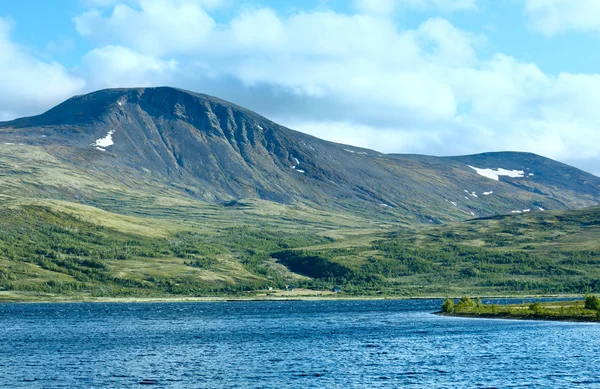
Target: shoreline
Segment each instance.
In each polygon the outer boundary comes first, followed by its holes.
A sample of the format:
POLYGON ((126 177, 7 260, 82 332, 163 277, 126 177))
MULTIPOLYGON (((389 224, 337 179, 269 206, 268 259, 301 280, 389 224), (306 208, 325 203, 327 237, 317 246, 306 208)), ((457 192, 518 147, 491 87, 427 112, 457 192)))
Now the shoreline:
POLYGON ((558 321, 562 322, 585 323, 596 323, 600 324, 600 319, 595 318, 573 317, 545 316, 531 316, 524 315, 520 316, 485 314, 448 313, 442 312, 435 312, 432 314, 439 316, 458 318, 483 319, 509 320, 528 321, 558 321))
MULTIPOLYGON (((426 296, 357 296, 341 295, 323 291, 312 291, 306 294, 302 290, 295 294, 262 295, 242 296, 202 296, 198 297, 188 296, 127 297, 106 297, 51 295, 37 295, 6 291, 0 291, 0 304, 37 303, 49 304, 54 303, 180 303, 187 302, 191 303, 214 302, 253 302, 276 301, 366 301, 389 300, 441 300, 447 297, 434 295, 426 296)), ((581 297, 581 295, 492 295, 480 297, 484 299, 525 299, 548 298, 563 298, 567 299, 581 297)), ((467 317, 467 315, 435 312, 442 316, 467 317)), ((474 318, 483 318, 483 315, 470 315, 474 318)), ((505 318, 494 315, 488 315, 492 318, 505 318)))

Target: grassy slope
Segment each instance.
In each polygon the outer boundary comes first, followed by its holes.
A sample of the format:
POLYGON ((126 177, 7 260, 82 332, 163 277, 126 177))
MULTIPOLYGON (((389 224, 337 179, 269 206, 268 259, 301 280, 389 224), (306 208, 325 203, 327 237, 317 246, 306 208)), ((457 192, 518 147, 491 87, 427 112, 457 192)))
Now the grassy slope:
POLYGON ((585 210, 561 212, 544 212, 515 216, 502 216, 440 226, 414 229, 402 229, 386 234, 385 238, 367 242, 336 242, 302 251, 287 251, 276 255, 297 272, 312 272, 307 263, 316 260, 337 265, 330 268, 330 273, 339 281, 359 282, 363 287, 363 292, 398 293, 409 295, 461 295, 467 293, 482 295, 505 295, 582 293, 600 290, 600 208, 590 208, 585 210))
POLYGON ((23 295, 39 294, 42 299, 52 298, 52 294, 87 296, 152 296, 175 295, 197 296, 212 295, 237 295, 246 290, 263 290, 269 287, 275 288, 292 283, 300 285, 307 282, 307 277, 292 273, 272 259, 270 253, 290 248, 310 246, 377 233, 378 227, 347 216, 323 213, 302 207, 288 207, 266 202, 245 202, 232 207, 189 203, 185 220, 178 213, 160 218, 151 218, 119 215, 87 206, 59 201, 33 200, 18 200, 3 198, 0 202, 0 290, 8 291, 0 295, 0 299, 15 299, 15 293, 23 295))
POLYGON ((26 295, 41 293, 40 298, 47 299, 52 295, 91 296, 201 296, 238 295, 292 283, 305 288, 325 289, 341 284, 346 295, 438 296, 471 294, 482 295, 505 295, 600 292, 600 241, 600 208, 565 212, 499 217, 449 225, 415 229, 376 225, 368 222, 300 207, 287 207, 265 202, 247 202, 231 207, 198 204, 189 210, 187 219, 124 216, 81 205, 57 201, 3 199, 0 208, 0 288, 11 293, 0 294, 0 298, 15 299, 15 293, 26 295))
POLYGON ((297 203, 284 205, 263 201, 238 201, 223 205, 204 203, 182 195, 181 190, 167 182, 156 181, 128 182, 93 171, 84 171, 66 167, 42 148, 17 145, 4 145, 0 151, 0 290, 5 289, 0 298, 15 299, 15 292, 105 296, 204 295, 236 294, 242 290, 275 287, 306 279, 273 261, 268 254, 285 248, 311 246, 351 236, 376 234, 390 222, 367 220, 345 213, 336 213, 297 203), (79 199, 80 203, 48 199, 79 199))
MULTIPOLYGON (((213 202, 204 202, 194 197, 194 189, 177 182, 173 182, 163 176, 155 175, 149 172, 143 176, 138 170, 130 175, 122 171, 108 172, 92 168, 84 168, 78 164, 66 164, 52 154, 65 154, 70 149, 57 146, 44 147, 17 144, 5 145, 0 143, 0 199, 22 200, 28 202, 33 199, 41 200, 58 199, 88 205, 117 214, 149 217, 177 220, 183 223, 208 217, 212 220, 214 215, 219 219, 222 206, 213 202)), ((270 222, 270 216, 279 216, 274 219, 276 223, 295 224, 299 226, 321 224, 325 221, 325 225, 354 225, 360 220, 370 220, 369 225, 409 224, 417 221, 414 216, 406 215, 399 210, 391 209, 384 209, 379 205, 358 209, 356 204, 340 202, 340 205, 332 209, 306 202, 292 202, 291 207, 272 202, 250 201, 269 205, 259 207, 260 211, 252 210, 243 214, 244 222, 275 224, 270 222), (377 219, 373 218, 373 213, 377 213, 377 219)), ((231 208, 238 209, 248 202, 243 201, 229 204, 231 208)))

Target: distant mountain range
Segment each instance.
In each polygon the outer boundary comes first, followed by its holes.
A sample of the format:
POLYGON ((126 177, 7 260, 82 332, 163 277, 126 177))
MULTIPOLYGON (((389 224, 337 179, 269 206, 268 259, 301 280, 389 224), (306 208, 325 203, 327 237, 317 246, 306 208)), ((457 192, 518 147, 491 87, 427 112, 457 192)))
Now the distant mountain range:
POLYGON ((385 154, 372 150, 329 142, 283 127, 251 111, 214 97, 168 87, 155 88, 109 89, 74 97, 40 115, 0 123, 0 196, 39 198, 74 201, 114 211, 142 213, 156 211, 143 205, 146 197, 159 196, 234 206, 245 200, 258 199, 284 204, 300 204, 312 207, 411 223, 439 223, 502 214, 578 208, 600 204, 600 178, 570 166, 534 154, 514 152, 499 152, 457 157, 385 154))

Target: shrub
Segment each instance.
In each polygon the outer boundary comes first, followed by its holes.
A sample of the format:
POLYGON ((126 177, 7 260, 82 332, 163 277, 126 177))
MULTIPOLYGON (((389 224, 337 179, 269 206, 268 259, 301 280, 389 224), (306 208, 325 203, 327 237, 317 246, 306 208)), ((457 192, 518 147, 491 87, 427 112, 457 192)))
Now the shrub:
POLYGON ((454 311, 455 305, 453 300, 449 298, 446 298, 443 303, 442 306, 442 312, 449 313, 455 312, 454 311))
POLYGON ((541 303, 538 302, 531 304, 529 307, 530 310, 534 311, 534 313, 539 315, 540 314, 543 312, 543 307, 541 303))
POLYGON ((472 267, 468 267, 466 268, 461 270, 460 273, 461 276, 467 278, 476 277, 479 275, 479 271, 476 269, 472 267))
POLYGON ((585 296, 585 308, 593 310, 600 311, 600 300, 598 296, 594 295, 589 295, 585 296))
POLYGON ((466 296, 460 299, 457 305, 457 308, 460 309, 471 309, 477 306, 476 302, 474 301, 470 298, 466 296))

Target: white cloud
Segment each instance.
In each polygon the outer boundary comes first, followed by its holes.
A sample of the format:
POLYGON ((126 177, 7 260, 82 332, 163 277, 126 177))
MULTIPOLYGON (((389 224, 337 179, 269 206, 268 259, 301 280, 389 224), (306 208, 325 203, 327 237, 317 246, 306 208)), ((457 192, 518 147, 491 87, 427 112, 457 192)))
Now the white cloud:
POLYGON ((75 18, 76 29, 82 36, 91 38, 99 43, 111 43, 115 41, 121 42, 143 53, 153 55, 162 55, 175 52, 183 52, 192 50, 201 45, 217 24, 206 12, 203 7, 204 2, 196 0, 178 1, 156 0, 139 0, 139 10, 125 4, 117 4, 112 10, 110 16, 104 17, 103 11, 92 9, 75 18))
POLYGON ((426 153, 430 152, 433 146, 440 148, 443 146, 444 138, 444 133, 424 132, 419 129, 409 129, 399 130, 396 128, 383 128, 343 121, 310 122, 310 121, 287 122, 291 128, 315 136, 334 142, 351 145, 357 145, 362 147, 369 148, 382 152, 391 153, 397 153, 403 151, 413 153, 426 153))
MULTIPOLYGON (((329 96, 352 105, 363 105, 365 110, 386 115, 391 109, 403 114, 418 115, 428 120, 454 116, 456 106, 452 90, 445 84, 419 68, 427 65, 427 54, 423 53, 418 41, 422 39, 435 49, 431 54, 431 61, 440 60, 451 51, 446 40, 434 33, 436 21, 425 25, 423 29, 399 35, 393 23, 362 15, 349 16, 326 12, 297 14, 285 19, 279 19, 273 14, 266 18, 264 10, 242 15, 243 24, 237 19, 232 22, 233 29, 230 38, 225 32, 223 41, 219 43, 221 50, 227 50, 225 57, 235 57, 221 65, 221 71, 240 79, 248 85, 255 85, 263 83, 278 85, 287 88, 295 94, 317 97, 329 96), (259 31, 277 31, 277 34, 269 34, 267 40, 249 39, 258 24, 262 27, 259 31)), ((450 24, 438 23, 444 29, 451 30, 450 24)), ((203 53, 204 57, 211 54, 207 51, 203 53)))
POLYGON ((11 32, 15 24, 9 19, 0 18, 0 84, 2 88, 0 95, 0 107, 2 107, 1 119, 6 120, 15 116, 31 115, 50 108, 52 105, 77 93, 84 87, 86 81, 70 74, 68 70, 58 63, 41 61, 28 53, 25 49, 11 41, 11 32))
POLYGON ((478 0, 355 0, 355 8, 361 13, 381 15, 389 15, 398 10, 407 9, 414 9, 424 11, 439 11, 443 12, 464 11, 472 11, 478 9, 477 4, 478 0))
POLYGON ((550 36, 572 30, 586 32, 600 32, 600 1, 595 0, 525 0, 525 12, 530 20, 531 27, 545 35, 550 36))
POLYGON ((273 10, 266 8, 251 12, 244 12, 231 21, 231 32, 232 40, 238 44, 241 49, 246 48, 253 50, 257 47, 261 49, 274 49, 281 48, 284 43, 284 26, 273 10))
POLYGON ((106 46, 106 47, 95 49, 84 56, 82 63, 82 73, 85 74, 92 89, 98 89, 116 87, 138 87, 168 84, 177 68, 177 63, 173 60, 165 61, 138 53, 128 48, 117 46, 106 46))
POLYGON ((477 59, 476 48, 486 42, 486 38, 481 35, 471 34, 455 27, 445 19, 439 18, 433 18, 422 23, 416 31, 412 35, 420 47, 429 47, 429 52, 427 58, 428 62, 434 62, 448 67, 452 67, 473 65, 477 63, 477 59))

